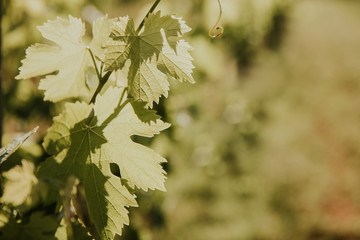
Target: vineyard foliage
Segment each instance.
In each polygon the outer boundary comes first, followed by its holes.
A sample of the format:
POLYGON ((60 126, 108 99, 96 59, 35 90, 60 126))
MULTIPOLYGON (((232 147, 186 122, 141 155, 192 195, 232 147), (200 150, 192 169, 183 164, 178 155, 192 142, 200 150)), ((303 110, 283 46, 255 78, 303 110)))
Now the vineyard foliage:
MULTIPOLYGON (((217 39, 210 39, 208 33, 218 17, 219 7, 217 0, 181 0, 175 1, 161 1, 157 8, 162 10, 161 18, 171 20, 183 17, 192 29, 184 38, 191 43, 196 84, 187 84, 189 79, 178 79, 175 75, 159 82, 154 95, 147 97, 139 92, 130 93, 131 99, 115 119, 126 117, 121 113, 131 106, 137 118, 151 126, 162 121, 172 123, 170 127, 153 137, 126 135, 126 144, 153 150, 168 161, 160 163, 166 174, 166 192, 132 188, 127 180, 121 178, 120 183, 136 200, 138 207, 127 207, 130 225, 122 227, 122 236, 116 236, 115 240, 184 240, 282 239, 309 240, 360 239, 359 164, 360 80, 360 2, 337 0, 322 1, 306 0, 222 0, 222 16, 219 24, 226 30, 217 39), (133 101, 136 94, 147 99, 155 99, 167 86, 170 90, 163 94, 156 103, 133 101), (173 18, 163 13, 177 13, 173 18)), ((128 81, 130 66, 133 71, 132 82, 143 81, 136 74, 156 66, 155 74, 162 76, 169 73, 155 47, 145 46, 156 57, 149 59, 143 52, 137 53, 146 63, 122 59, 117 51, 128 48, 125 57, 144 43, 144 28, 136 34, 137 28, 153 2, 149 0, 4 0, 2 20, 3 46, 4 146, 38 126, 38 130, 0 165, 3 192, 1 196, 11 197, 14 193, 4 191, 11 182, 6 180, 5 176, 23 185, 17 206, 1 205, 0 216, 0 239, 66 239, 68 230, 65 216, 70 216, 73 235, 81 239, 88 240, 96 235, 85 200, 85 187, 74 174, 65 181, 48 181, 45 177, 47 172, 39 169, 50 156, 49 164, 63 170, 61 160, 76 148, 65 147, 63 154, 56 149, 85 134, 92 140, 99 139, 93 133, 109 134, 95 115, 95 110, 87 116, 81 111, 84 121, 75 126, 83 129, 74 135, 74 127, 61 126, 60 120, 69 116, 69 110, 81 105, 94 109, 108 93, 125 89, 123 102, 130 91, 128 81), (59 102, 43 101, 44 91, 38 89, 39 83, 60 75, 60 68, 47 75, 23 80, 13 80, 18 74, 28 46, 39 43, 61 50, 58 44, 43 37, 38 29, 57 21, 57 16, 66 23, 70 14, 75 21, 81 21, 85 31, 77 44, 91 47, 99 71, 104 61, 101 76, 105 76, 105 59, 117 59, 120 69, 113 72, 93 101, 99 80, 90 53, 85 54, 89 65, 85 69, 86 88, 80 98, 67 98, 59 102), (72 133, 68 138, 55 142, 47 141, 45 146, 55 153, 49 156, 42 144, 49 128, 72 133), (113 32, 119 39, 111 39, 113 21, 117 21, 119 30, 113 32), (28 201, 19 204, 30 188, 35 190, 28 201), (26 176, 26 180, 17 177, 19 173, 26 176), (122 36, 124 30, 129 36, 122 36)), ((110 142, 101 143, 100 139, 93 147, 79 148, 82 157, 86 151, 92 152, 90 158, 96 160, 99 152, 107 151, 110 142)), ((119 165, 120 157, 110 163, 110 181, 125 174, 119 165)), ((88 165, 89 159, 82 158, 83 165, 98 169, 97 165, 88 165)), ((163 43, 171 47, 172 36, 163 43)), ((70 172, 82 174, 75 166, 70 172)), ((55 60, 63 57, 57 53, 55 60)))
MULTIPOLYGON (((39 89, 44 91, 44 100, 64 104, 62 113, 53 119, 53 123, 44 139, 43 146, 49 156, 35 172, 35 165, 25 160, 19 165, 2 174, 5 180, 4 193, 1 199, 7 211, 3 211, 2 236, 7 239, 13 239, 5 231, 9 228, 23 227, 31 229, 38 219, 46 220, 39 211, 32 212, 29 221, 20 217, 38 204, 49 204, 56 202, 55 215, 63 214, 64 221, 59 225, 59 229, 66 227, 67 237, 77 239, 83 236, 74 235, 74 222, 69 201, 74 205, 76 216, 92 237, 99 239, 113 239, 117 235, 121 235, 123 224, 129 225, 128 208, 137 206, 135 191, 139 190, 158 189, 164 191, 165 172, 161 166, 166 160, 154 151, 132 140, 131 136, 153 137, 171 125, 160 120, 154 110, 148 109, 163 96, 167 96, 169 88, 168 78, 194 83, 192 75, 193 64, 189 51, 192 47, 181 37, 190 30, 182 19, 169 15, 162 16, 160 12, 150 13, 144 20, 144 27, 135 31, 133 20, 128 17, 112 19, 105 16, 96 20, 93 24, 93 40, 86 44, 84 39, 85 25, 80 18, 71 17, 50 20, 38 28, 43 37, 51 42, 47 44, 34 44, 28 48, 17 79, 28 79, 40 77, 39 89), (118 79, 116 71, 123 71, 123 79, 118 79), (128 59, 132 65, 127 69, 123 69, 128 59), (89 82, 97 78, 97 83, 89 82), (75 200, 82 197, 84 201, 75 200), (119 87, 118 82, 124 84, 119 87), (105 85, 108 80, 110 84, 105 85)), ((51 234, 55 234, 54 219, 35 232, 27 231, 15 233, 19 239, 52 239, 51 234)))

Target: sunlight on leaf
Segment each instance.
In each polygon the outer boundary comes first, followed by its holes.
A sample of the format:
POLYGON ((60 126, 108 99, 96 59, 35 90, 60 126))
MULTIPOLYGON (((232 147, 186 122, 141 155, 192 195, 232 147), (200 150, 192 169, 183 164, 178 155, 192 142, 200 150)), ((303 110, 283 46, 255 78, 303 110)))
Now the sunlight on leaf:
POLYGON ((98 57, 102 59, 104 58, 105 45, 108 37, 110 33, 112 24, 113 24, 114 19, 109 19, 106 14, 106 16, 97 19, 93 24, 93 28, 92 32, 93 34, 93 38, 90 44, 90 47, 94 54, 98 57))
POLYGON ((3 195, 1 198, 1 202, 8 204, 15 207, 28 208, 46 197, 46 187, 43 182, 39 181, 34 174, 34 165, 31 161, 21 160, 22 165, 20 166, 18 165, 6 172, 2 174, 5 179, 5 182, 3 190, 3 195))
POLYGON ((111 40, 108 41, 105 53, 105 67, 106 71, 111 71, 123 68, 127 60, 130 59, 131 63, 128 76, 128 83, 130 95, 137 101, 147 102, 148 106, 152 107, 153 101, 157 102, 162 95, 167 96, 169 88, 168 75, 180 81, 187 81, 194 84, 192 73, 192 58, 189 52, 192 49, 190 45, 181 38, 183 34, 190 31, 190 29, 181 18, 177 18, 169 15, 164 16, 160 16, 160 12, 149 15, 144 24, 144 30, 139 35, 135 30, 133 20, 127 17, 123 17, 114 23, 110 36, 111 40))
POLYGON ((35 44, 26 50, 26 57, 22 62, 23 65, 20 68, 20 73, 15 79, 24 79, 46 75, 46 77, 40 81, 39 89, 45 90, 45 100, 56 102, 67 98, 87 96, 89 94, 85 80, 85 71, 90 62, 86 46, 83 42, 82 38, 85 32, 85 26, 80 19, 69 16, 68 19, 57 18, 56 20, 47 22, 43 25, 38 27, 43 37, 55 43, 56 45, 35 44))
POLYGON ((121 176, 132 188, 136 187, 144 189, 157 189, 164 190, 165 172, 159 163, 167 161, 152 150, 132 141, 130 136, 135 135, 150 137, 169 127, 167 123, 157 120, 149 124, 141 121, 134 112, 132 106, 120 98, 123 89, 117 88, 109 88, 104 94, 97 97, 95 105, 89 105, 83 102, 72 103, 66 104, 65 112, 54 118, 54 124, 49 130, 44 142, 44 147, 48 153, 56 155, 45 162, 39 171, 40 176, 63 179, 72 174, 78 177, 83 184, 91 219, 94 223, 100 235, 104 238, 111 239, 116 233, 120 234, 122 225, 129 223, 126 206, 137 206, 135 198, 126 187, 121 184, 120 178, 112 174, 109 164, 114 163, 120 167, 121 176))

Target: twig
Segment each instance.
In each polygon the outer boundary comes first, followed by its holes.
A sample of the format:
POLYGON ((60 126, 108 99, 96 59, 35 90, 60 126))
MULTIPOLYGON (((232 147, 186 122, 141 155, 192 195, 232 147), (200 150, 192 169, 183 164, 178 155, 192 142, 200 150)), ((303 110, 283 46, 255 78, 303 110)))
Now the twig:
POLYGON ((99 84, 93 95, 92 100, 91 98, 90 103, 95 103, 95 101, 96 97, 103 87, 109 78, 112 72, 113 71, 108 71, 110 72, 107 72, 104 76, 100 78, 99 83, 99 84))
POLYGON ((139 33, 143 26, 146 19, 155 9, 161 0, 156 0, 146 15, 143 19, 139 26, 138 27, 136 31, 136 33, 139 33))
POLYGON ((90 54, 95 68, 98 78, 99 81, 101 81, 101 73, 100 73, 96 64, 94 56, 90 48, 88 46, 87 49, 88 50, 90 54))

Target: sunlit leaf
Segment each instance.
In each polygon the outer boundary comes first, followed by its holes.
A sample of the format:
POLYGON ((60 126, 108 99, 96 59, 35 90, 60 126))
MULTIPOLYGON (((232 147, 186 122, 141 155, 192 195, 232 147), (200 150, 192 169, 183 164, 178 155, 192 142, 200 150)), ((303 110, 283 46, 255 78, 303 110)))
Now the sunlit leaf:
POLYGON ((22 165, 18 165, 12 168, 8 171, 2 174, 5 180, 3 191, 3 194, 1 198, 1 202, 16 207, 20 207, 24 209, 28 208, 46 197, 46 185, 42 182, 38 180, 34 173, 34 165, 31 161, 22 160, 22 165))
POLYGON ((106 16, 97 19, 93 24, 92 35, 93 33, 93 38, 90 44, 90 47, 96 57, 102 58, 104 57, 105 45, 109 35, 110 34, 112 25, 114 20, 113 19, 109 19, 106 14, 106 16))
POLYGON ((68 19, 57 18, 55 21, 49 21, 43 25, 38 27, 43 37, 55 43, 56 45, 35 44, 26 50, 26 57, 22 62, 23 65, 20 68, 20 74, 15 78, 23 79, 46 75, 46 77, 40 81, 39 89, 45 90, 45 95, 44 99, 55 102, 68 98, 87 96, 89 93, 85 79, 85 71, 89 64, 89 54, 85 44, 83 42, 82 38, 85 32, 85 27, 80 19, 69 16, 68 19))
POLYGON ((132 107, 128 102, 120 99, 122 95, 122 89, 116 88, 109 88, 102 96, 98 96, 94 106, 79 102, 66 104, 65 112, 54 119, 54 124, 50 129, 45 139, 44 146, 47 152, 56 156, 49 159, 42 165, 39 174, 43 177, 63 179, 70 175, 76 175, 84 185, 85 194, 91 219, 94 223, 100 235, 105 239, 112 239, 116 233, 121 233, 122 224, 129 224, 126 206, 136 206, 135 196, 129 193, 128 189, 121 184, 120 178, 112 174, 109 163, 116 163, 120 168, 121 176, 131 188, 137 187, 144 189, 157 189, 164 190, 165 173, 159 163, 167 161, 152 150, 132 141, 130 136, 137 135, 151 137, 170 125, 159 120, 151 123, 145 123, 139 120, 132 107))
POLYGON ((168 75, 181 81, 187 81, 193 83, 192 71, 193 67, 192 62, 192 58, 188 51, 191 50, 191 46, 182 39, 182 35, 191 30, 182 20, 171 15, 160 16, 160 12, 149 15, 144 24, 144 30, 138 34, 135 29, 133 20, 127 17, 123 17, 114 23, 106 49, 105 56, 105 70, 111 71, 123 68, 127 60, 130 59, 131 63, 128 76, 128 83, 130 95, 136 100, 146 102, 151 108, 154 101, 157 102, 162 95, 167 96, 169 88, 168 75))

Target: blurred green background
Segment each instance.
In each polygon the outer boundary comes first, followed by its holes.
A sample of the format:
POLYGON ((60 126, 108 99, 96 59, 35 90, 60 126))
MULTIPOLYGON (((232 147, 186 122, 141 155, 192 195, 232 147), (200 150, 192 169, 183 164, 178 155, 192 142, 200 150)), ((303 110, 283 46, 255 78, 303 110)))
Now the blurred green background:
MULTIPOLYGON (((219 10, 217 0, 162 0, 157 8, 165 14, 175 14, 181 17, 194 29, 186 38, 194 48, 195 84, 171 82, 172 87, 168 98, 155 107, 172 125, 171 129, 151 140, 138 139, 162 154, 169 161, 164 166, 168 173, 167 192, 141 192, 138 198, 140 207, 130 209, 131 225, 126 227, 121 239, 132 240, 294 240, 360 240, 360 0, 222 0, 223 12, 221 24, 226 30, 220 38, 210 39, 207 32, 217 20, 219 10)), ((139 23, 154 1, 144 0, 3 0, 2 30, 3 34, 3 92, 5 101, 4 144, 39 124, 40 132, 30 139, 13 158, 40 161, 46 157, 41 147, 41 140, 51 123, 51 116, 58 113, 57 107, 42 101, 42 93, 37 90, 38 79, 18 81, 14 80, 27 46, 43 40, 35 27, 50 19, 70 14, 87 20, 87 30, 90 30, 90 22, 105 13, 112 17, 128 15, 139 23)))

